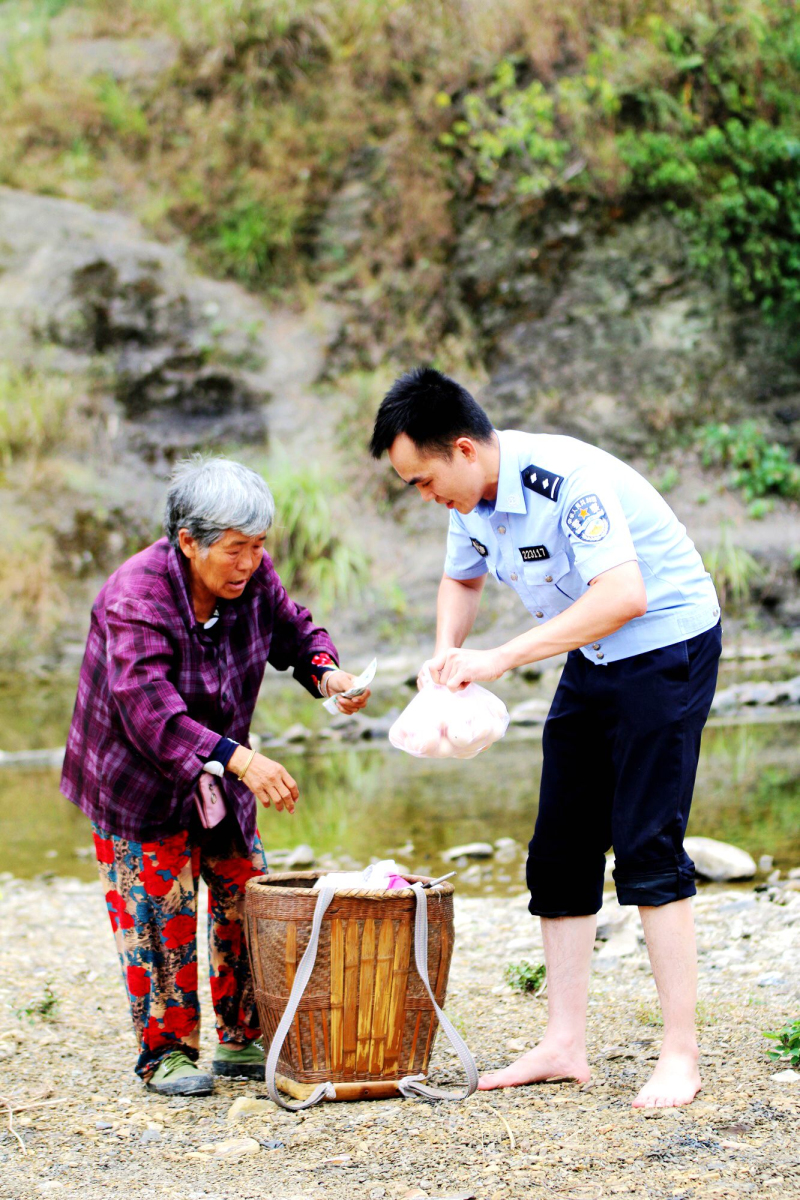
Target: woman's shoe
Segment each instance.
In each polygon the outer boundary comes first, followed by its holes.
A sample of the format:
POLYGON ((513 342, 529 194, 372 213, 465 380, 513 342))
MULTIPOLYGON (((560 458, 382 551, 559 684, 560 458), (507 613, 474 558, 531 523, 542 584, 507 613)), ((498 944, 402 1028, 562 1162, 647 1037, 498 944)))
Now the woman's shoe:
POLYGON ((242 1077, 263 1081, 265 1069, 265 1051, 260 1041, 252 1041, 240 1049, 232 1049, 225 1043, 220 1043, 216 1051, 212 1064, 213 1075, 232 1077, 242 1077))
POLYGON ((156 1069, 147 1081, 146 1086, 151 1090, 164 1095, 206 1095, 213 1092, 214 1083, 212 1075, 199 1069, 183 1050, 174 1050, 160 1061, 156 1069))

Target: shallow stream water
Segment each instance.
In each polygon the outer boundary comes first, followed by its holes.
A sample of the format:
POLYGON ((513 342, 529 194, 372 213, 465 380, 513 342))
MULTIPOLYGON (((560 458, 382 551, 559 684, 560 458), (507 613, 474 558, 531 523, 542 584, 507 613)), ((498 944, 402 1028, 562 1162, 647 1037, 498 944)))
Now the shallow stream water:
MULTIPOLYGON (((268 810, 260 814, 260 827, 267 852, 306 843, 320 856, 330 856, 348 865, 392 855, 408 868, 424 873, 444 871, 442 852, 460 843, 511 838, 517 842, 485 866, 461 869, 460 886, 471 892, 517 892, 524 884, 524 851, 535 820, 541 764, 541 740, 512 731, 505 741, 470 762, 414 760, 382 743, 350 745, 324 743, 303 753, 271 751, 297 779, 302 798, 293 817, 268 810)), ((720 725, 706 730, 689 833, 719 838, 747 849, 756 858, 767 852, 783 869, 800 865, 800 723, 783 721, 775 723, 720 725)), ((16 770, 0 769, 0 869, 25 878, 49 871, 91 880, 95 874, 88 821, 58 794, 58 770, 16 770)), ((0 721, 5 721, 7 749, 63 745, 73 689, 42 685, 24 704, 7 692, 7 704, 0 704, 0 721)))

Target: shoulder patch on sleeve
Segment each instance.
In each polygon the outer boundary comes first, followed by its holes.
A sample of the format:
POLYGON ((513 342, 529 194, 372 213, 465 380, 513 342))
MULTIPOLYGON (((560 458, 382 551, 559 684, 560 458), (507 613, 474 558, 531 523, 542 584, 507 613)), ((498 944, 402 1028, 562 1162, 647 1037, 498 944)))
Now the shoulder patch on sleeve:
POLYGON ((549 472, 535 465, 530 465, 522 471, 522 480, 525 487, 552 501, 556 502, 564 477, 553 472, 549 472))
POLYGON ((570 532, 581 541, 588 543, 595 543, 600 541, 610 532, 610 520, 599 497, 592 493, 581 497, 570 509, 566 517, 566 525, 570 532))

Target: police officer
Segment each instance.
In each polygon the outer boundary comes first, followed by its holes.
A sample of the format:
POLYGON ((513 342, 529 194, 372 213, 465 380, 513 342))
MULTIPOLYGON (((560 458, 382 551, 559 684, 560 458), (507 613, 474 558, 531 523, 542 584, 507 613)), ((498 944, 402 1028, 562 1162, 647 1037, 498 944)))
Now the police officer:
POLYGON ((585 1027, 590 963, 602 894, 606 851, 614 845, 616 890, 620 903, 639 907, 664 1019, 664 1038, 656 1070, 632 1103, 637 1107, 688 1105, 700 1089, 695 1021, 697 969, 691 898, 695 891, 693 865, 683 847, 703 729, 714 693, 721 642, 719 605, 713 584, 684 528, 658 492, 630 466, 596 447, 566 436, 495 430, 479 405, 462 386, 431 368, 419 368, 397 380, 379 407, 370 448, 377 459, 385 450, 401 479, 451 511, 445 565, 438 598, 436 650, 428 664, 437 680, 451 688, 498 679, 508 670, 567 652, 567 660, 544 729, 540 805, 527 863, 530 911, 540 917, 548 979, 548 1026, 541 1043, 513 1064, 481 1078, 484 1090, 556 1078, 589 1079, 585 1027), (464 649, 488 574, 515 590, 534 620, 531 630, 491 650, 464 649))

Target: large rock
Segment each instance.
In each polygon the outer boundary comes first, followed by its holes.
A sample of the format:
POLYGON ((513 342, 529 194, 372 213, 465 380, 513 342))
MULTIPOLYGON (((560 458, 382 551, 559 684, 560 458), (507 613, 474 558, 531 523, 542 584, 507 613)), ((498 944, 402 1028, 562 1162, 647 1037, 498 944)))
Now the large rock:
POLYGON ((245 331, 253 326, 254 309, 239 289, 191 274, 180 251, 147 238, 137 223, 120 214, 97 212, 77 203, 0 188, 0 354, 18 359, 49 352, 48 365, 63 369, 88 370, 108 381, 134 445, 145 450, 184 450, 229 440, 262 438, 266 431, 264 403, 270 397, 263 371, 263 351, 245 331))
POLYGON ((690 837, 685 839, 684 844, 686 851, 693 860, 697 874, 711 881, 718 882, 748 879, 755 877, 757 869, 755 861, 747 852, 739 848, 714 839, 703 837, 690 837))

